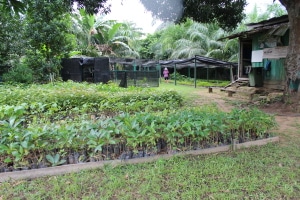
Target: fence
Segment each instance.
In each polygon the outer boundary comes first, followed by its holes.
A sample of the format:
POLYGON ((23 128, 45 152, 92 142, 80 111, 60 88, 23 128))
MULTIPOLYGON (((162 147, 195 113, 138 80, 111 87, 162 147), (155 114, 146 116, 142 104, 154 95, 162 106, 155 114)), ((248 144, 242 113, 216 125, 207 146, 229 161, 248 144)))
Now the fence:
POLYGON ((119 86, 124 87, 134 86, 137 87, 159 87, 159 79, 160 75, 158 70, 152 71, 128 71, 124 70, 126 71, 111 71, 110 74, 110 80, 113 81, 119 85, 119 86))

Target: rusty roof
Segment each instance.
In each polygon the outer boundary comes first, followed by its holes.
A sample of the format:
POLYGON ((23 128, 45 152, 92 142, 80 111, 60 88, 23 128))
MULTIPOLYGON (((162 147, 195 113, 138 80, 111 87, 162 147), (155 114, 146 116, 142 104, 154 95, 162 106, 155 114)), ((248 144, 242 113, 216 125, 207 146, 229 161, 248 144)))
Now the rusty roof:
POLYGON ((239 37, 247 37, 254 34, 265 31, 268 31, 267 34, 272 35, 282 36, 285 34, 289 27, 289 22, 288 15, 282 15, 284 16, 272 18, 268 20, 260 21, 262 22, 252 23, 246 24, 249 30, 234 34, 221 38, 218 40, 227 39, 225 38, 231 39, 239 37))

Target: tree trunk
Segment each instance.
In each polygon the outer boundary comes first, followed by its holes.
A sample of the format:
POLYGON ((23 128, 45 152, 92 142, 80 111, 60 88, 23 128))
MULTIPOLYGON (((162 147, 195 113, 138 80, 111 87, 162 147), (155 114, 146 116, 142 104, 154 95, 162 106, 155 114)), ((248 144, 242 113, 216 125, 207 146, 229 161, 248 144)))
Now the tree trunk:
POLYGON ((280 0, 281 4, 286 7, 288 13, 289 19, 289 42, 288 53, 285 62, 286 75, 287 83, 286 87, 285 92, 287 95, 290 91, 289 90, 289 84, 291 80, 295 81, 298 77, 299 80, 300 72, 300 1, 298 0, 280 0))

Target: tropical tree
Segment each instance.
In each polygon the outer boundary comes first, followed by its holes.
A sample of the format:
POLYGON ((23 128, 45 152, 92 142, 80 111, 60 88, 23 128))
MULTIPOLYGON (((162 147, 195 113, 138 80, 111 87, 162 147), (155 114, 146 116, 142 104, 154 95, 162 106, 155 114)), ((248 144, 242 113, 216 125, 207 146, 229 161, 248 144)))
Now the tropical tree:
POLYGON ((154 58, 157 59, 167 59, 171 58, 171 56, 176 46, 175 42, 185 37, 186 33, 187 27, 191 25, 189 21, 188 22, 180 24, 175 24, 171 23, 164 28, 159 31, 157 36, 159 36, 155 43, 153 43, 150 47, 151 51, 155 54, 154 58))
POLYGON ((25 11, 26 6, 24 2, 21 0, 0 0, 0 9, 2 12, 2 14, 8 14, 12 16, 14 15, 18 15, 20 13, 24 13, 25 11))
POLYGON ((185 23, 177 24, 171 24, 153 35, 147 37, 143 42, 148 45, 148 48, 143 45, 143 52, 145 52, 149 55, 156 59, 167 59, 188 58, 192 57, 196 55, 200 55, 224 60, 233 59, 231 54, 237 54, 238 50, 237 42, 233 45, 232 41, 227 41, 223 42, 218 40, 219 38, 224 36, 225 31, 216 24, 205 24, 196 22, 190 19, 186 19, 185 23))
POLYGON ((241 22, 244 17, 243 11, 246 4, 246 0, 182 0, 157 0, 153 1, 145 0, 141 0, 142 3, 148 11, 149 11, 156 17, 165 21, 176 20, 177 22, 181 21, 185 21, 187 18, 191 18, 196 21, 204 23, 218 22, 220 27, 226 30, 231 30, 235 28, 239 22, 241 22))
POLYGON ((78 53, 82 55, 91 56, 129 56, 138 57, 138 54, 135 49, 139 48, 137 41, 141 38, 142 34, 141 29, 137 28, 134 23, 128 22, 120 23, 114 20, 105 20, 103 15, 95 15, 87 13, 84 9, 81 9, 73 15, 73 31, 76 36, 77 40, 77 50, 73 53, 78 53))
POLYGON ((0 72, 5 66, 10 67, 12 66, 14 60, 19 58, 22 55, 24 55, 24 51, 26 47, 26 40, 25 40, 23 35, 24 31, 24 27, 23 24, 24 20, 18 16, 11 16, 7 13, 3 12, 0 12, 0 66, 0 72))
POLYGON ((123 22, 121 27, 120 27, 118 32, 117 32, 116 36, 120 38, 121 41, 127 45, 128 46, 122 45, 119 46, 121 47, 116 50, 116 51, 119 56, 126 57, 133 57, 137 58, 140 57, 138 51, 140 48, 140 41, 141 39, 144 35, 141 28, 138 28, 135 23, 127 21, 125 22, 123 22))
MULTIPOLYGON (((89 1, 83 0, 61 0, 61 3, 63 3, 68 6, 66 11, 70 11, 73 10, 74 6, 73 6, 76 2, 76 4, 79 9, 84 8, 86 9, 87 13, 92 14, 99 13, 106 14, 110 12, 110 6, 111 5, 107 4, 107 0, 87 0, 89 1)), ((12 15, 20 13, 24 13, 29 4, 33 1, 27 0, 0 0, 0 10, 3 12, 8 13, 12 15)))
POLYGON ((148 34, 145 39, 140 40, 140 47, 138 51, 140 56, 140 58, 147 59, 155 59, 155 54, 156 50, 154 48, 156 43, 157 45, 159 40, 159 39, 161 35, 160 32, 156 32, 152 34, 148 34))
POLYGON ((134 40, 140 39, 142 33, 138 31, 135 27, 128 23, 120 23, 114 20, 108 20, 104 23, 98 23, 95 27, 96 31, 93 36, 95 40, 95 45, 99 52, 104 56, 127 56, 138 57, 138 53, 130 47, 135 44, 134 40))
POLYGON ((211 57, 219 59, 225 59, 223 55, 223 42, 217 40, 221 37, 224 36, 224 32, 218 25, 214 24, 205 24, 194 22, 189 27, 186 32, 186 37, 179 40, 175 42, 175 48, 170 58, 187 58, 192 57, 195 55, 200 55, 208 57, 211 57))
POLYGON ((38 80, 46 80, 59 74, 60 64, 60 59, 68 56, 69 52, 73 49, 75 42, 75 37, 70 33, 71 25, 71 21, 69 13, 64 12, 67 5, 59 0, 55 0, 50 2, 47 0, 42 0, 38 1, 31 1, 30 6, 26 13, 26 26, 25 31, 28 42, 31 48, 28 50, 26 58, 27 65, 32 67, 38 80))
POLYGON ((78 55, 95 56, 99 56, 98 52, 95 46, 95 43, 93 39, 93 35, 95 34, 96 30, 95 31, 96 18, 94 14, 89 14, 84 10, 86 9, 80 9, 79 12, 76 12, 72 14, 73 27, 73 33, 75 34, 77 42, 77 46, 75 50, 71 54, 71 55, 75 55, 80 54, 78 55))

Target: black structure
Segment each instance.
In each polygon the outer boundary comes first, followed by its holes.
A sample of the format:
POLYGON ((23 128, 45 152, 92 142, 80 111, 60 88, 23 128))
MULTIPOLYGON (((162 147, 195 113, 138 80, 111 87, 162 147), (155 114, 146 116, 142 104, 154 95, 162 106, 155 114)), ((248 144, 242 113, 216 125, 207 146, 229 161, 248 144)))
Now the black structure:
POLYGON ((107 83, 110 79, 109 58, 105 57, 98 57, 94 58, 88 57, 84 57, 86 58, 75 58, 63 59, 62 61, 62 65, 63 67, 61 71, 61 74, 63 81, 71 80, 79 82, 83 82, 82 81, 98 83, 100 82, 107 83))
POLYGON ((142 59, 124 58, 120 58, 110 57, 109 64, 110 62, 110 67, 112 70, 110 74, 110 79, 116 83, 121 87, 127 87, 131 86, 140 87, 158 87, 159 85, 159 77, 160 79, 159 69, 154 65, 150 68, 144 68, 143 65, 144 64, 150 60, 146 59, 142 59))
POLYGON ((159 80, 160 76, 159 74, 159 70, 145 71, 136 71, 128 70, 125 70, 121 71, 111 71, 111 80, 119 84, 120 87, 127 87, 131 86, 140 87, 159 87, 159 80))

